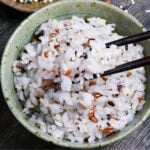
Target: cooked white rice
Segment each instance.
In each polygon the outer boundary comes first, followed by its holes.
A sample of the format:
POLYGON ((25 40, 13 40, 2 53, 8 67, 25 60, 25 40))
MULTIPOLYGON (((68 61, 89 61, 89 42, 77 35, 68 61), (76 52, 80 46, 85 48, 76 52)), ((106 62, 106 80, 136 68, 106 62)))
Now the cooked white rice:
POLYGON ((113 45, 109 48, 106 48, 105 43, 123 37, 114 32, 115 28, 115 24, 106 24, 106 21, 100 18, 90 18, 86 20, 74 16, 69 20, 63 20, 59 21, 55 20, 50 20, 46 23, 42 24, 31 43, 27 44, 17 60, 13 64, 14 79, 15 87, 17 91, 17 95, 23 106, 23 112, 28 115, 31 122, 41 129, 42 132, 47 132, 56 138, 69 140, 72 142, 82 142, 87 141, 90 143, 100 139, 112 133, 123 129, 129 122, 133 120, 135 113, 141 109, 144 103, 145 75, 144 68, 137 69, 101 78, 98 73, 103 73, 106 69, 111 69, 120 64, 143 57, 143 46, 129 44, 127 51, 124 46, 120 47, 113 45))

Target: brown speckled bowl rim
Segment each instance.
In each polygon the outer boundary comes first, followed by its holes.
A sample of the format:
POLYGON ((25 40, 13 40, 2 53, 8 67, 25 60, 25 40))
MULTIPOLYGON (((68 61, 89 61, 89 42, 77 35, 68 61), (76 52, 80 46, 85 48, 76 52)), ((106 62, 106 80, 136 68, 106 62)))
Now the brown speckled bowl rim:
MULTIPOLYGON (((10 94, 9 91, 10 87, 8 87, 5 85, 5 81, 6 79, 5 75, 7 72, 6 63, 8 60, 7 61, 7 56, 9 53, 12 40, 14 39, 16 35, 22 27, 26 25, 33 17, 38 16, 38 14, 45 10, 46 10, 50 7, 52 7, 58 5, 62 5, 68 2, 66 1, 61 1, 63 2, 58 2, 51 5, 49 5, 41 9, 35 13, 29 16, 27 19, 23 21, 20 25, 15 31, 9 40, 8 44, 7 45, 3 54, 1 65, 1 82, 3 94, 8 105, 10 109, 19 122, 27 129, 32 133, 35 135, 48 142, 51 142, 57 145, 73 148, 80 148, 78 149, 85 148, 85 149, 92 148, 101 147, 115 142, 125 137, 139 127, 148 117, 150 113, 150 109, 148 109, 141 120, 137 124, 127 131, 122 135, 118 135, 114 137, 110 140, 102 141, 95 143, 74 143, 68 142, 70 141, 56 139, 51 136, 52 137, 50 137, 43 133, 38 129, 32 126, 31 125, 31 124, 22 117, 19 111, 12 107, 12 105, 9 99, 11 99, 13 93, 10 94)), ((125 16, 131 20, 144 30, 143 25, 138 22, 134 17, 124 12, 118 8, 112 5, 109 5, 105 3, 98 1, 91 1, 99 4, 105 7, 107 7, 116 11, 124 16, 125 16)), ((86 2, 92 2, 90 1, 90 0, 86 0, 86 2)))

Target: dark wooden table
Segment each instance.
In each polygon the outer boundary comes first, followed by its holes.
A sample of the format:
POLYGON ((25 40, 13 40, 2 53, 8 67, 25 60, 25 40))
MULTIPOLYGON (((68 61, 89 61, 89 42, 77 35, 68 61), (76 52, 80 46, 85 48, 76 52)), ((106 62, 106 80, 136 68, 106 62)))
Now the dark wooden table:
MULTIPOLYGON (((17 121, 9 110, 5 102, 4 101, 2 96, 0 98, 0 150, 3 149, 67 149, 65 148, 59 147, 49 143, 47 143, 39 139, 30 133, 21 125, 17 121)), ((150 117, 143 125, 127 137, 122 140, 115 143, 105 147, 101 149, 103 150, 150 150, 150 117)), ((7 7, 1 4, 0 5, 0 52, 1 50, 0 56, 1 56, 8 39, 12 33, 21 21, 28 16, 28 14, 22 13, 7 7)), ((112 3, 118 6, 122 5, 127 9, 128 9, 131 14, 137 18, 140 22, 144 24, 147 29, 150 29, 150 13, 145 14, 145 9, 150 9, 150 0, 135 0, 136 4, 135 5, 131 5, 131 1, 129 0, 112 0, 112 3)), ((0 91, 0 95, 3 95, 1 93, 0 91)))

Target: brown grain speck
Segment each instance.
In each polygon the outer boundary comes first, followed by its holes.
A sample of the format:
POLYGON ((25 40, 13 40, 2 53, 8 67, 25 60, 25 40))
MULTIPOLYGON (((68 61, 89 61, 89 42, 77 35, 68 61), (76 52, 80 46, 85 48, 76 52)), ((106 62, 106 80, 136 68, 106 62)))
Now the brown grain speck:
POLYGON ((97 118, 93 116, 93 117, 90 118, 91 121, 95 123, 99 122, 98 121, 98 119, 97 118))
POLYGON ((98 92, 94 92, 93 94, 95 102, 100 96, 101 98, 102 94, 98 92))
POLYGON ((60 45, 54 45, 54 48, 58 50, 60 47, 60 45))
POLYGON ((95 86, 96 84, 96 82, 94 81, 90 81, 89 84, 89 86, 95 86))
POLYGON ((114 132, 115 129, 111 126, 108 126, 102 130, 103 133, 107 135, 113 132, 114 132))
POLYGON ((132 72, 128 72, 127 74, 127 78, 128 77, 132 76, 132 72))
POLYGON ((138 102, 141 103, 143 103, 145 101, 143 97, 139 97, 141 98, 138 98, 138 102))
POLYGON ((95 112, 95 109, 91 109, 88 113, 88 117, 93 117, 95 112))
POLYGON ((49 33, 49 38, 52 38, 56 36, 56 33, 51 33, 50 35, 49 33))
POLYGON ((58 28, 56 28, 55 31, 56 33, 60 33, 60 29, 58 28))
POLYGON ((47 58, 49 57, 49 55, 48 51, 45 51, 44 53, 44 57, 47 58))
POLYGON ((65 74, 66 76, 71 77, 72 77, 72 70, 70 69, 68 69, 65 74))
POLYGON ((102 80, 107 81, 108 79, 109 78, 102 76, 104 77, 101 77, 102 80))
POLYGON ((49 79, 44 79, 42 84, 42 88, 45 90, 47 90, 51 88, 55 88, 56 85, 55 84, 53 80, 49 79))

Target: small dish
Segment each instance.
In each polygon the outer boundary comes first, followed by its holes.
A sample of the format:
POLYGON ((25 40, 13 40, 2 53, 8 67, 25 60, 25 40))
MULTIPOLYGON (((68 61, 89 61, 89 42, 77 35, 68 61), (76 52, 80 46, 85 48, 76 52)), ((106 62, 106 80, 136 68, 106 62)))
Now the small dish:
POLYGON ((31 4, 29 3, 22 4, 24 3, 15 2, 14 0, 1 0, 1 2, 8 6, 13 8, 17 10, 25 12, 30 13, 34 12, 43 7, 54 2, 59 1, 57 0, 53 0, 55 1, 47 3, 35 2, 31 4))

